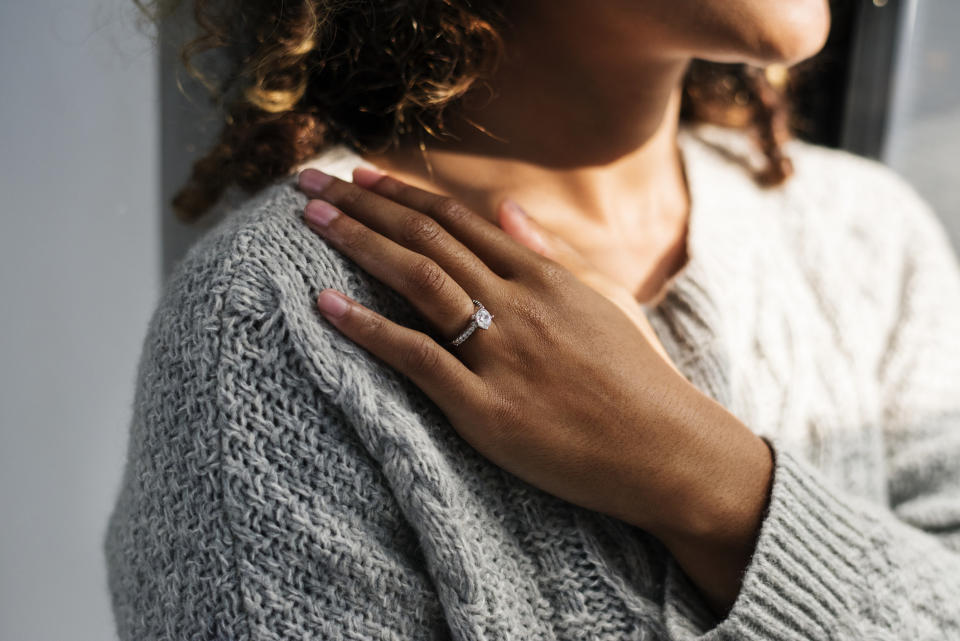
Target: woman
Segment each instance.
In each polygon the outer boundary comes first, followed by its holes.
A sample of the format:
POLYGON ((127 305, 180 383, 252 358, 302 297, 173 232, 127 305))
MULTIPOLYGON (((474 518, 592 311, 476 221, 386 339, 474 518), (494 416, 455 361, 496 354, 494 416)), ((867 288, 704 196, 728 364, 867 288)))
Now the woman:
MULTIPOLYGON (((120 638, 207 639, 940 639, 960 635, 960 345, 954 330, 960 310, 960 273, 939 223, 908 186, 872 162, 778 138, 776 112, 763 108, 761 155, 744 134, 716 127, 678 127, 682 83, 692 58, 763 65, 801 61, 822 47, 829 20, 824 0, 707 2, 644 0, 478 3, 438 0, 403 3, 234 2, 224 11, 197 3, 208 46, 225 45, 239 90, 223 139, 198 166, 177 203, 188 216, 205 212, 231 182, 260 190, 194 247, 171 281, 150 328, 141 368, 127 471, 105 544, 120 638)), ((754 84, 753 102, 770 107, 762 85, 754 84)), ((696 108, 698 85, 688 77, 687 96, 696 108)))

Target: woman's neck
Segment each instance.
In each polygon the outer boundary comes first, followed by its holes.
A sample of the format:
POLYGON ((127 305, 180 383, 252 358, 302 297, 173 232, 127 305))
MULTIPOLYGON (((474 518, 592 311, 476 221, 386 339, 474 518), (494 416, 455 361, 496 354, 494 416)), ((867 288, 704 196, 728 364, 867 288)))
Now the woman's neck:
POLYGON ((494 219, 497 204, 506 196, 518 202, 537 221, 581 252, 594 266, 631 289, 641 301, 648 299, 685 261, 685 234, 689 203, 681 158, 676 139, 679 114, 680 88, 685 61, 616 64, 570 58, 548 43, 529 42, 514 47, 486 89, 477 89, 466 97, 447 131, 456 137, 441 141, 425 137, 423 149, 416 140, 404 140, 400 146, 385 153, 368 155, 364 158, 401 179, 455 197, 481 215, 494 219))

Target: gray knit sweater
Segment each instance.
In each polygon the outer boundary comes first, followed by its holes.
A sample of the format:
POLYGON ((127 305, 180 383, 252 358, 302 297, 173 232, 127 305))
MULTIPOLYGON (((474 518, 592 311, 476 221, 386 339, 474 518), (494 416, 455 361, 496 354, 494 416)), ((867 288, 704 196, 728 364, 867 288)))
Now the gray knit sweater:
MULTIPOLYGON (((714 128, 680 133, 692 198, 689 265, 671 282, 667 297, 647 313, 672 359, 689 379, 776 446, 771 502, 737 600, 728 617, 715 618, 661 543, 639 529, 548 495, 486 461, 459 437, 436 407, 414 385, 343 337, 315 312, 314 298, 322 287, 335 287, 403 324, 425 328, 411 306, 334 250, 300 221, 305 199, 286 178, 246 202, 194 247, 168 284, 144 344, 124 479, 104 543, 119 637, 125 641, 411 640, 842 639, 894 640, 960 639, 960 271, 937 219, 902 181, 875 163, 798 143, 791 145, 797 175, 781 188, 762 191, 734 159, 746 149, 743 139, 714 128)), ((346 177, 359 158, 338 147, 311 163, 346 177)))

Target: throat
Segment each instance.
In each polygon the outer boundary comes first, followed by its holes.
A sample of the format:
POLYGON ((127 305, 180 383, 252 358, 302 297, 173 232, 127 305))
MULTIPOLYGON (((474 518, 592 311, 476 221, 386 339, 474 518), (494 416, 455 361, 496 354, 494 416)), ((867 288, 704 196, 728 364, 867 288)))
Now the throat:
POLYGON ((689 263, 688 239, 689 229, 688 215, 683 215, 677 220, 646 226, 631 237, 606 228, 593 234, 558 230, 554 232, 575 249, 595 271, 633 294, 636 301, 647 305, 656 305, 666 293, 670 283, 689 263))

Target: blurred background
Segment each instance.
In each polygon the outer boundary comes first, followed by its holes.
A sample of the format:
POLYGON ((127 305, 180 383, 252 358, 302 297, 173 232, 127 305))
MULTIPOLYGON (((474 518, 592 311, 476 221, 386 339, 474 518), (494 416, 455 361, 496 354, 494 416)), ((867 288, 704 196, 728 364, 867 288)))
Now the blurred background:
MULTIPOLYGON (((166 273, 200 231, 176 224, 166 204, 197 154, 218 130, 218 120, 203 101, 203 94, 178 68, 177 47, 183 36, 174 22, 165 26, 155 42, 154 31, 141 24, 132 0, 5 0, 0 3, 0 325, 0 641, 87 641, 115 639, 100 543, 123 466, 136 365, 146 325, 166 273), (190 100, 178 91, 178 78, 187 87, 190 100)), ((960 176, 953 160, 960 154, 960 11, 958 0, 850 0, 835 2, 834 30, 823 54, 805 66, 794 91, 803 137, 880 159, 906 176, 936 208, 960 248, 960 176)))

